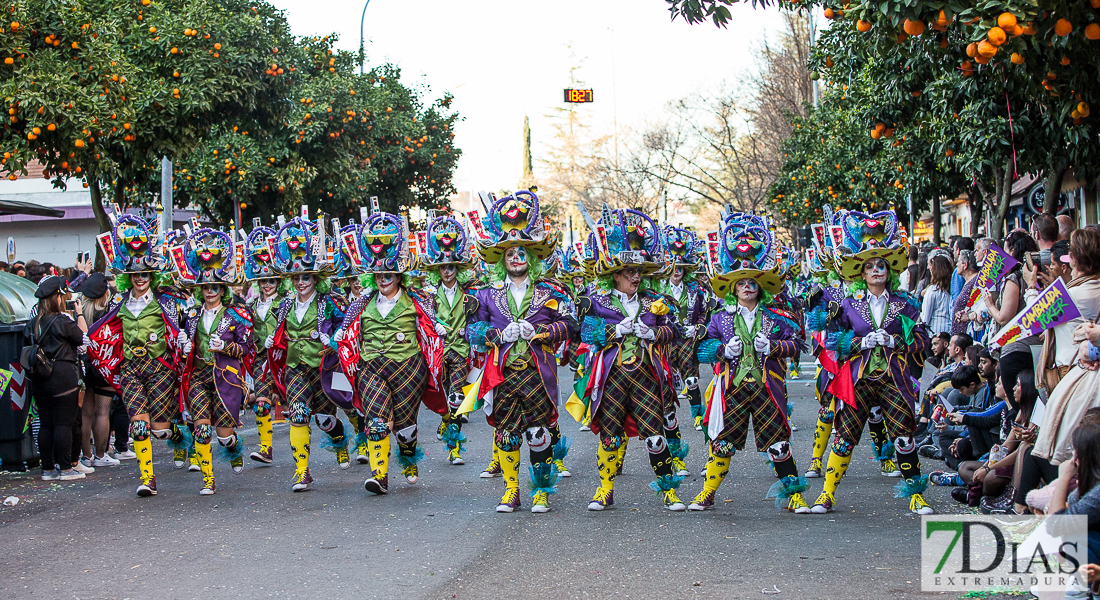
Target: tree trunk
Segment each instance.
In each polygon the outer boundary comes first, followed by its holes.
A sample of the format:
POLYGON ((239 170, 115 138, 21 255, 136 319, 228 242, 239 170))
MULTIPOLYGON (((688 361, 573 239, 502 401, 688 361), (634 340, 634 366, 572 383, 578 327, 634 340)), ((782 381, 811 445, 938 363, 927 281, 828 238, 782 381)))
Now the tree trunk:
POLYGON ((971 215, 970 238, 977 238, 979 234, 979 230, 984 212, 983 208, 985 200, 976 186, 972 186, 968 191, 968 205, 970 209, 971 215))
MULTIPOLYGON (((88 180, 92 211, 98 228, 100 233, 108 232, 111 228, 111 224, 103 205, 102 192, 98 178, 94 176, 90 176, 88 180)), ((105 257, 97 243, 95 266, 95 270, 101 272, 105 269, 105 257)))
POLYGON ((933 245, 938 246, 942 243, 941 206, 941 199, 937 196, 932 201, 933 231, 933 245))
POLYGON ((1011 197, 1011 188, 1012 178, 1011 163, 1002 168, 993 168, 996 189, 995 193, 997 210, 995 217, 991 222, 989 236, 995 240, 1002 240, 1004 236, 1005 223, 1011 197))
POLYGON ((1044 188, 1045 195, 1044 208, 1044 213, 1052 215, 1057 214, 1057 206, 1062 187, 1062 181, 1067 170, 1067 166, 1062 161, 1056 161, 1048 171, 1044 188))
POLYGON ((1100 208, 1097 204, 1097 190, 1100 180, 1094 180, 1084 185, 1084 196, 1083 205, 1081 209, 1086 223, 1095 223, 1100 222, 1100 208))

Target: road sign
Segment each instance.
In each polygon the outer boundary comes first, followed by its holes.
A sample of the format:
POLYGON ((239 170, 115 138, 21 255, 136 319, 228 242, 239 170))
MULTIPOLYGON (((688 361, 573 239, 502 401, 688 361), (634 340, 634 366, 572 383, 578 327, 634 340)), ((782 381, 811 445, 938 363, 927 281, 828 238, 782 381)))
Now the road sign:
POLYGON ((593 89, 564 89, 564 101, 567 103, 590 103, 594 101, 593 89))

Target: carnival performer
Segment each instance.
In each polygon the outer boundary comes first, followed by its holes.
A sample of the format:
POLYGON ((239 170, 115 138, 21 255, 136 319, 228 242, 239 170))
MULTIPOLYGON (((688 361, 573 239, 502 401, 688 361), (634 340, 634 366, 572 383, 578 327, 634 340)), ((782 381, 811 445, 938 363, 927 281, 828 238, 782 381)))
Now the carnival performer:
POLYGON ((466 435, 461 432, 462 420, 457 413, 464 398, 463 389, 467 383, 471 350, 466 335, 468 317, 475 316, 477 311, 476 291, 479 286, 477 280, 472 277, 472 249, 464 226, 451 216, 437 216, 429 223, 426 231, 427 251, 423 267, 428 273, 428 282, 435 287, 434 301, 444 343, 442 382, 449 411, 442 415, 440 436, 449 450, 448 461, 451 465, 465 465, 461 454, 465 449, 466 435))
POLYGON ((366 293, 350 305, 336 336, 340 351, 340 360, 348 379, 355 379, 356 403, 362 410, 371 475, 364 483, 365 490, 378 496, 389 492, 390 422, 399 447, 398 458, 406 483, 415 485, 419 476, 417 464, 425 456, 418 446, 417 416, 421 402, 438 415, 447 412, 447 404, 439 388, 444 348, 440 333, 444 328, 436 319, 434 306, 424 293, 409 286, 407 280, 415 259, 408 247, 408 234, 400 217, 380 211, 364 221, 359 234, 359 251, 366 293))
POLYGON ((547 232, 535 193, 523 190, 493 202, 479 232, 477 251, 490 267, 489 286, 477 292, 478 313, 467 329, 473 351, 487 354, 458 412, 462 415, 482 407, 494 429, 494 451, 505 482, 505 490, 496 510, 509 513, 521 508, 519 485, 520 450, 525 438, 530 452, 532 513, 549 512, 549 495, 555 493, 559 474, 555 459, 564 459, 569 443, 566 438, 555 439, 559 399, 555 349, 569 339, 576 327, 575 308, 565 287, 542 276, 540 261, 553 252, 559 236, 547 232))
POLYGON ((703 489, 688 508, 698 511, 714 508, 716 492, 727 474, 732 455, 744 449, 751 420, 757 451, 767 454, 779 479, 770 489, 767 496, 776 498, 777 507, 796 513, 808 513, 809 509, 801 493, 807 488, 806 479, 798 474, 789 439, 791 433, 786 411, 787 395, 783 361, 796 355, 801 346, 796 333, 798 326, 780 311, 768 306, 772 298, 783 290, 783 282, 776 264, 776 243, 763 217, 724 211, 719 238, 718 259, 710 278, 715 294, 723 299, 723 306, 711 318, 707 328, 708 339, 699 347, 700 362, 714 362, 719 369, 708 391, 705 420, 710 447, 703 489))
POLYGON ((143 497, 157 495, 151 438, 166 440, 178 450, 190 446, 190 432, 176 423, 180 417, 177 375, 181 358, 178 340, 181 308, 185 302, 184 294, 168 286, 171 278, 164 248, 164 238, 159 234, 157 225, 134 215, 124 214, 113 219, 111 237, 100 238, 109 268, 116 276, 115 281, 120 294, 113 298, 106 313, 90 330, 89 355, 93 365, 121 396, 130 417, 129 432, 137 458, 141 480, 136 495, 143 497))
POLYGON ((675 390, 667 356, 669 347, 677 335, 674 319, 661 295, 652 290, 647 276, 661 268, 659 229, 648 216, 633 210, 612 211, 605 205, 601 219, 590 238, 597 261, 595 269, 598 281, 579 307, 582 317, 582 341, 594 348, 585 366, 590 381, 585 385, 590 428, 600 439, 597 464, 601 482, 588 507, 591 511, 601 511, 614 507, 614 482, 623 458, 621 450, 628 436, 636 435, 645 442, 656 479, 649 485, 669 511, 682 511, 686 508, 675 493, 684 477, 677 474, 669 441, 665 437, 666 419, 675 420, 675 390))
POLYGON ((246 237, 243 262, 245 279, 256 284, 259 293, 249 306, 252 323, 254 353, 251 372, 253 408, 259 440, 259 448, 250 454, 250 459, 268 466, 273 462, 273 410, 279 396, 272 376, 265 374, 269 352, 264 343, 269 336, 273 335, 277 327, 277 316, 279 280, 273 264, 275 231, 266 227, 258 226, 246 237))
MULTIPOLYGON (((352 220, 349 224, 341 227, 338 219, 333 219, 333 230, 339 232, 339 237, 331 242, 330 246, 334 249, 334 271, 331 280, 335 287, 334 293, 342 294, 346 303, 350 304, 364 295, 360 272, 361 264, 358 242, 361 227, 352 220)), ((359 408, 352 407, 343 410, 355 434, 354 443, 356 450, 356 463, 364 465, 370 464, 368 439, 365 430, 365 422, 359 408)))
POLYGON ((184 327, 177 341, 185 358, 182 381, 185 402, 194 426, 194 443, 203 477, 203 485, 199 495, 212 495, 217 491, 213 472, 211 443, 215 433, 222 450, 222 456, 238 474, 243 470, 243 443, 236 430, 240 425, 238 418, 247 390, 245 377, 254 352, 251 317, 245 307, 231 305, 233 296, 229 286, 237 280, 234 243, 229 235, 221 231, 204 228, 193 232, 183 250, 185 255, 180 276, 184 284, 194 288, 197 295, 201 294, 200 306, 189 308, 184 327))
POLYGON ((327 247, 322 223, 296 217, 280 227, 273 242, 276 268, 290 285, 280 303, 275 318, 275 331, 265 339, 268 356, 266 376, 273 377, 278 393, 286 402, 286 415, 290 425, 290 444, 295 466, 291 490, 297 492, 309 490, 314 481, 309 470, 311 433, 310 421, 313 417, 328 439, 323 447, 335 453, 339 468, 346 469, 350 464, 346 430, 337 412, 338 407, 348 409, 352 407, 352 392, 350 383, 340 369, 333 336, 343 319, 346 306, 342 296, 332 293, 328 277, 332 266, 324 262, 319 250, 327 247))
POLYGON ((671 298, 675 304, 677 320, 682 333, 672 345, 671 356, 674 368, 678 371, 689 402, 694 429, 701 432, 703 415, 702 396, 699 387, 699 365, 696 351, 699 342, 706 337, 707 318, 711 308, 707 292, 696 280, 696 272, 700 267, 700 260, 704 251, 703 245, 692 231, 669 225, 664 228, 667 248, 673 260, 671 275, 658 286, 659 292, 671 298))
POLYGON ((916 423, 914 410, 919 396, 909 370, 910 355, 927 351, 930 342, 923 326, 919 324, 919 306, 897 293, 897 274, 906 264, 906 245, 898 231, 896 217, 890 210, 871 215, 852 210, 843 216, 843 240, 836 252, 841 276, 860 280, 849 286, 849 295, 842 301, 837 318, 829 324, 825 347, 836 352, 839 370, 831 388, 838 401, 834 424, 835 435, 825 475, 824 488, 811 510, 819 515, 832 511, 835 505, 835 494, 874 405, 879 407, 897 453, 898 466, 903 478, 896 487, 896 497, 907 497, 911 512, 923 515, 935 512, 922 496, 927 484, 927 476, 921 476, 916 444, 912 436, 916 423))

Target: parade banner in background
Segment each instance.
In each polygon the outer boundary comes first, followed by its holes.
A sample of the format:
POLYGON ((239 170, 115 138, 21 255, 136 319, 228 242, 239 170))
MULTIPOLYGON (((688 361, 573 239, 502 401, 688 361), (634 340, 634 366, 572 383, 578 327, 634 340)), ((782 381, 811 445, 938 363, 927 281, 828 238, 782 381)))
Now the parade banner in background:
POLYGON ((980 267, 979 273, 965 307, 971 308, 980 296, 983 289, 991 292, 999 281, 1019 263, 1001 248, 994 244, 991 244, 987 254, 980 267))
POLYGON ((106 264, 110 265, 115 260, 115 250, 111 231, 96 235, 96 238, 102 252, 103 252, 106 264))
POLYGON ((1024 310, 998 332, 990 344, 992 348, 1003 347, 1020 338, 1039 334, 1046 330, 1082 316, 1080 312, 1072 300, 1061 278, 1058 279, 1041 292, 1036 301, 1026 306, 1024 310))

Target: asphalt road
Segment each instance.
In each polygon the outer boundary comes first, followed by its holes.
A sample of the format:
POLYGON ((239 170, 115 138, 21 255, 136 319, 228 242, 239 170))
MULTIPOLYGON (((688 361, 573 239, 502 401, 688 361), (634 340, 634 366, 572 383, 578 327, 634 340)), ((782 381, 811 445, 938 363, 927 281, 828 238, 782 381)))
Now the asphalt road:
MULTIPOLYGON (((585 509, 597 485, 595 435, 580 432, 567 414, 562 417, 562 429, 575 440, 567 463, 574 475, 560 483, 549 514, 497 514, 494 509, 503 489, 502 480, 477 477, 491 455, 491 432, 480 414, 465 429, 470 439, 465 467, 446 464, 447 448, 432 435, 439 417, 421 412, 421 437, 427 457, 418 484, 410 486, 395 472, 388 497, 369 496, 361 487, 369 468, 356 464, 341 472, 329 452, 314 450, 311 470, 317 481, 314 492, 290 493, 292 470, 286 425, 275 426, 276 464, 268 468, 249 462, 241 475, 216 462, 218 494, 200 498, 201 475, 175 469, 162 442, 154 445, 159 496, 141 499, 133 494, 138 482, 135 461, 100 470, 79 482, 41 482, 37 472, 0 475, 0 496, 18 496, 19 505, 0 508, 0 597, 29 599, 100 598, 462 598, 904 598, 934 596, 919 593, 919 518, 909 513, 906 500, 893 498, 894 479, 881 477, 865 440, 839 491, 837 511, 828 515, 797 515, 779 511, 764 495, 775 478, 761 457, 750 451, 735 456, 715 510, 703 513, 669 513, 646 486, 653 479, 643 443, 631 441, 623 475, 616 480, 616 509, 596 514, 585 509)), ((793 440, 800 471, 808 467, 817 408, 806 367, 803 379, 787 383, 795 403, 793 440)), ((692 475, 685 480, 679 496, 687 503, 702 488, 698 471, 706 460, 702 434, 685 427, 692 475)), ((937 509, 960 512, 944 488, 931 488, 926 496, 937 509)), ((811 504, 822 486, 818 478, 805 496, 811 504)), ((691 423, 686 405, 680 411, 681 424, 691 423)), ((245 440, 255 445, 254 427, 245 440)))

